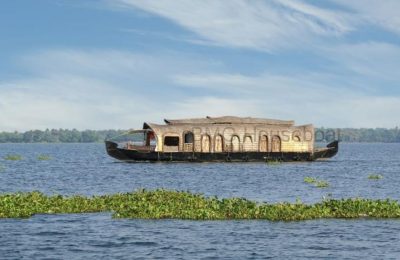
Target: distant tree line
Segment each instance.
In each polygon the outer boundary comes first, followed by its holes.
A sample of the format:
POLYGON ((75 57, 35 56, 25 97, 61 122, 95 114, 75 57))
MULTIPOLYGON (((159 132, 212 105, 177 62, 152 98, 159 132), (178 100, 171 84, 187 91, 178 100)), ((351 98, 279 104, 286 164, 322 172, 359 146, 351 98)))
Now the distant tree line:
MULTIPOLYGON (((341 128, 337 129, 329 128, 320 128, 316 129, 316 133, 320 132, 321 133, 325 134, 327 141, 331 141, 333 139, 338 139, 343 142, 371 142, 394 143, 400 143, 400 129, 397 127, 392 129, 382 128, 341 128)), ((318 134, 316 134, 316 139, 318 139, 318 134)))
MULTIPOLYGON (((34 130, 23 132, 0 132, 0 143, 87 143, 102 142, 107 139, 120 135, 126 132, 128 130, 89 130, 79 131, 75 129, 70 130, 66 129, 48 129, 44 130, 34 130)), ((316 139, 318 141, 322 141, 321 138, 330 141, 333 139, 339 139, 344 142, 373 142, 400 143, 400 129, 397 127, 392 129, 380 128, 363 128, 359 129, 351 128, 334 129, 330 128, 319 128, 315 130, 317 134, 316 139)))
POLYGON ((46 129, 45 131, 39 130, 34 130, 23 132, 0 132, 0 143, 86 143, 101 142, 112 137, 119 135, 127 131, 125 130, 89 130, 79 131, 75 129, 70 130, 66 129, 46 129))

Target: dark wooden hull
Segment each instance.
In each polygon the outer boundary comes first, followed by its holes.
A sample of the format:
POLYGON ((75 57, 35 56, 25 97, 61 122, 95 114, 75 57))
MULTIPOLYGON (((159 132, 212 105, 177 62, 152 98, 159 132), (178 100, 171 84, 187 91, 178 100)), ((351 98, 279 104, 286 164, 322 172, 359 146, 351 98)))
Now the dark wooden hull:
POLYGON ((192 152, 174 152, 170 153, 150 151, 141 151, 118 148, 117 144, 110 141, 106 141, 106 149, 108 154, 116 159, 129 162, 141 161, 158 162, 156 161, 195 162, 255 162, 278 161, 288 162, 293 161, 313 161, 319 159, 334 157, 338 151, 338 142, 336 141, 331 143, 325 148, 318 150, 313 153, 279 152, 228 152, 214 153, 192 152))

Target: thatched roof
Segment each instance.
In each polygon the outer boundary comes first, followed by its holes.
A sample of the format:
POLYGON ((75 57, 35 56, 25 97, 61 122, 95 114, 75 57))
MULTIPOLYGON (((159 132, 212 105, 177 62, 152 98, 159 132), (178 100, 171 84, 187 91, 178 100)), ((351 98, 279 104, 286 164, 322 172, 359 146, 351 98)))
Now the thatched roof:
POLYGON ((180 119, 178 120, 164 119, 165 123, 169 125, 192 124, 263 124, 283 126, 293 126, 295 121, 290 120, 290 121, 270 119, 255 118, 249 117, 237 117, 233 116, 213 117, 208 116, 205 118, 180 119))

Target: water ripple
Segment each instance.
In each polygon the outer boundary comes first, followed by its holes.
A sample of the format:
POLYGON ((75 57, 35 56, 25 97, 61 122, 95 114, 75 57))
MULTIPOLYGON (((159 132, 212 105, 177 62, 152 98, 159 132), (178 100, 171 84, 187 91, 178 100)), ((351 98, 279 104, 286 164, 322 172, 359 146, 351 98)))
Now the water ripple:
MULTIPOLYGON (((342 144, 338 156, 329 161, 309 163, 287 163, 273 166, 262 163, 151 163, 141 163, 129 164, 117 162, 107 156, 102 145, 95 144, 0 144, 0 159, 9 153, 23 155, 23 161, 10 161, 0 160, 2 167, 0 174, 0 192, 7 192, 39 190, 48 194, 83 195, 95 195, 130 191, 142 188, 150 189, 163 188, 185 190, 223 197, 243 197, 254 200, 272 202, 301 200, 308 203, 319 201, 325 196, 337 198, 346 197, 387 198, 400 199, 398 189, 400 182, 400 144, 342 144), (319 189, 302 181, 307 176, 328 181, 330 185, 327 189, 319 189), (49 154, 52 159, 48 161, 37 161, 37 154, 49 154), (374 181, 367 178, 371 173, 384 175, 383 179, 374 181)), ((129 220, 111 219, 111 213, 83 214, 36 215, 29 219, 0 219, 0 258, 9 259, 131 259, 253 259, 279 258, 283 259, 306 258, 354 259, 365 258, 400 258, 400 220, 317 220, 297 222, 239 221, 191 221, 169 220, 129 220)))

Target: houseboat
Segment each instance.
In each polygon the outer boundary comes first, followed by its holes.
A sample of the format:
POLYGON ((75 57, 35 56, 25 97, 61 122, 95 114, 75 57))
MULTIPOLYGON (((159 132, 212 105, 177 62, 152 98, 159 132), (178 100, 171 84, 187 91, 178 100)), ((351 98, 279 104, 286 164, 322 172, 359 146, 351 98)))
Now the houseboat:
POLYGON ((292 121, 243 117, 223 116, 225 117, 213 117, 173 120, 165 119, 165 124, 144 123, 141 130, 132 130, 124 134, 105 141, 107 153, 114 158, 125 161, 179 161, 202 162, 243 162, 266 161, 311 161, 333 157, 338 151, 338 141, 333 141, 323 148, 314 148, 314 128, 312 124, 298 126, 292 121))

